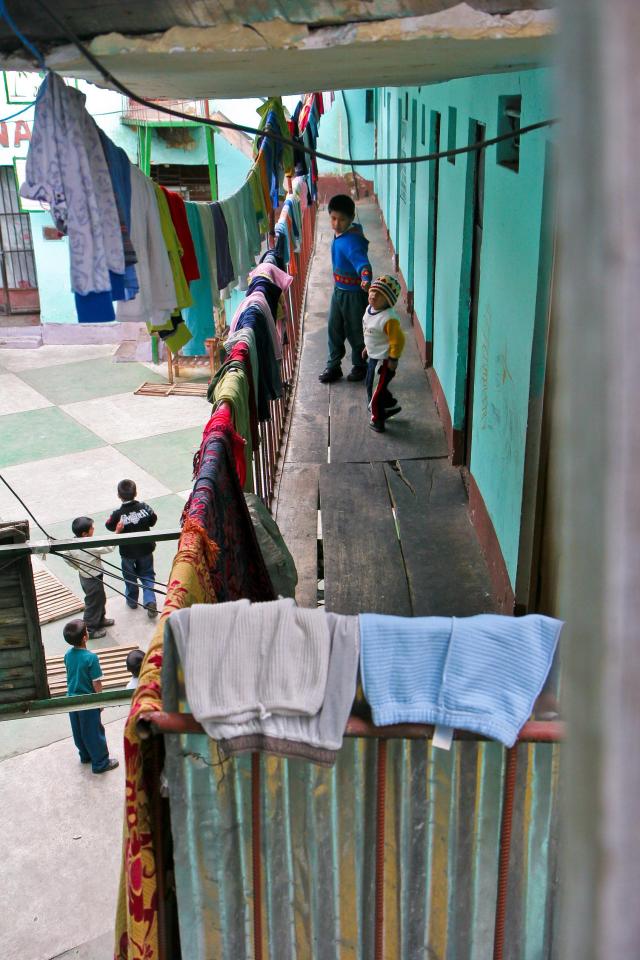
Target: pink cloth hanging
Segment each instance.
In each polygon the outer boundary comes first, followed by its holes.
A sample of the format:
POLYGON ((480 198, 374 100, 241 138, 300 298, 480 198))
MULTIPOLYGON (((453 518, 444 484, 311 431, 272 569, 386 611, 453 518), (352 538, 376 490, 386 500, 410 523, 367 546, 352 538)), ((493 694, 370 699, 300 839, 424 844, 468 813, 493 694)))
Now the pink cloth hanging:
POLYGON ((256 277, 264 277, 278 286, 282 292, 286 292, 293 281, 293 277, 283 271, 273 264, 267 263, 261 263, 253 270, 249 276, 250 281, 256 277))
POLYGON ((265 317, 273 343, 276 360, 282 360, 282 344, 280 335, 276 327, 275 321, 267 300, 263 293, 259 291, 256 291, 247 295, 241 303, 235 313, 230 326, 230 333, 234 332, 241 317, 249 306, 256 306, 265 317))

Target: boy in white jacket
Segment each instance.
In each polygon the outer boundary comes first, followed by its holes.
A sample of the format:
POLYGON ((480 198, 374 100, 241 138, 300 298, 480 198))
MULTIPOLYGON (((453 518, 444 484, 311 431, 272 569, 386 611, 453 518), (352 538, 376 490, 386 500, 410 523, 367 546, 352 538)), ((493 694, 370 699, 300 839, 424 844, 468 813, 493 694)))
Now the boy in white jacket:
MULTIPOLYGON (((114 626, 114 620, 106 618, 106 597, 103 580, 104 570, 101 557, 115 550, 113 546, 87 548, 80 551, 71 551, 62 553, 63 559, 72 567, 78 571, 82 588, 85 595, 85 607, 83 619, 87 627, 89 639, 99 639, 106 635, 106 627, 114 626)), ((94 534, 94 520, 83 515, 74 519, 72 523, 72 530, 76 538, 91 538, 94 534)))
POLYGON ((378 278, 371 284, 368 295, 368 306, 363 317, 363 328, 365 347, 362 356, 367 361, 366 384, 371 417, 370 426, 375 432, 385 432, 385 421, 400 412, 401 407, 391 395, 388 388, 390 382, 395 375, 399 358, 404 348, 405 338, 398 318, 393 308, 400 294, 400 285, 394 276, 385 275, 378 278), (378 375, 378 380, 376 385, 376 371, 378 375))

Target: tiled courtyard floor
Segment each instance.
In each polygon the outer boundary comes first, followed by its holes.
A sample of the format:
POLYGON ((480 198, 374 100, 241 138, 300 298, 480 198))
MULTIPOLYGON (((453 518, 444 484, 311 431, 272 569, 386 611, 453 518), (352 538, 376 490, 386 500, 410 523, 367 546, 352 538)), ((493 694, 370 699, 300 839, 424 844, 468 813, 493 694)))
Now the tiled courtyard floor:
MULTIPOLYGON (((96 532, 105 532, 104 520, 118 503, 115 486, 125 476, 136 481, 140 498, 149 502, 159 515, 157 529, 176 529, 191 482, 191 462, 210 409, 205 399, 186 397, 157 398, 132 395, 144 380, 164 380, 166 368, 137 363, 114 362, 114 344, 101 346, 44 346, 37 349, 0 349, 0 471, 53 537, 72 537, 70 523, 76 515, 88 515, 95 519, 96 532)), ((0 848, 7 852, 0 882, 0 904, 11 908, 12 923, 0 925, 1 960, 46 960, 67 955, 88 960, 109 960, 119 864, 124 788, 123 768, 99 778, 78 763, 66 714, 0 723, 0 801, 4 813, 0 836, 0 848)), ((145 650, 156 625, 140 610, 129 610, 121 596, 108 588, 108 614, 117 621, 104 639, 89 643, 93 649, 133 642, 145 650)), ((112 754, 122 759, 122 729, 126 708, 104 709, 103 718, 112 754)), ((64 619, 41 628, 47 656, 63 653, 67 647, 62 637, 64 619)), ((24 510, 4 485, 0 483, 0 520, 28 519, 24 510)), ((157 580, 166 583, 176 542, 159 543, 155 551, 157 580)), ((51 555, 47 562, 50 570, 82 597, 77 574, 60 559, 51 555)), ((31 539, 44 539, 44 534, 31 523, 31 539)), ((109 560, 119 564, 117 549, 109 560)))

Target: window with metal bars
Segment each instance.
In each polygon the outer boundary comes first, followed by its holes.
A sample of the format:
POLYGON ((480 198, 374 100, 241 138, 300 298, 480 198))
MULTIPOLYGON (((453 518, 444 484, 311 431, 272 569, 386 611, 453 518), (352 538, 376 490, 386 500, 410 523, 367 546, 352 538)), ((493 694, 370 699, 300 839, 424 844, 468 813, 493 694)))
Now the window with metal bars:
POLYGON ((2 166, 0 170, 0 277, 2 288, 0 292, 0 314, 11 314, 38 310, 37 300, 27 292, 37 290, 37 280, 30 219, 28 214, 21 212, 14 166, 2 166))
MULTIPOLYGON (((498 118, 497 131, 499 137, 520 128, 521 124, 521 110, 522 96, 499 96, 498 101, 498 118)), ((516 136, 497 144, 496 149, 496 159, 498 164, 517 173, 519 169, 520 137, 516 136)))

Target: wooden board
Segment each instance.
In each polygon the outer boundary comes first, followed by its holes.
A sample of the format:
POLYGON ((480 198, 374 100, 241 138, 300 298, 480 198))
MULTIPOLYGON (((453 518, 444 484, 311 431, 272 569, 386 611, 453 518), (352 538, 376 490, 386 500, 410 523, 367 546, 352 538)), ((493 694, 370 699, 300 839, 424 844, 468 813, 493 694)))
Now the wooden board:
POLYGON ((444 432, 431 393, 429 383, 421 366, 411 331, 405 328, 407 344, 396 375, 390 386, 391 392, 400 402, 403 411, 388 423, 385 434, 377 434, 369 428, 370 414, 367 407, 367 395, 364 383, 351 383, 344 379, 330 386, 330 440, 331 462, 361 462, 398 459, 445 458, 448 454, 444 432))
POLYGON ((286 544, 294 559, 298 576, 296 599, 300 606, 317 607, 318 556, 317 541, 319 465, 311 464, 288 464, 284 465, 279 487, 277 501, 274 506, 274 516, 286 544))
POLYGON ((158 397, 175 396, 189 396, 206 397, 208 389, 208 382, 192 382, 186 381, 181 383, 168 384, 152 382, 146 382, 134 391, 134 395, 141 395, 158 397))
POLYGON ((414 616, 467 616, 493 611, 490 580, 487 565, 468 515, 466 495, 459 470, 442 461, 400 461, 395 471, 389 463, 383 466, 395 508, 414 616))
POLYGON ((39 620, 41 625, 51 622, 78 612, 84 610, 84 601, 72 591, 49 570, 42 568, 35 568, 33 574, 37 601, 39 620))
POLYGON ((324 368, 326 361, 326 316, 319 314, 310 314, 305 319, 304 336, 291 424, 286 451, 286 461, 294 463, 326 463, 329 434, 329 386, 319 382, 318 377, 324 368))
POLYGON ((346 614, 371 612, 411 616, 411 606, 402 555, 396 532, 385 475, 381 464, 342 464, 332 463, 320 467, 320 499, 322 518, 326 610, 346 614))
MULTIPOLYGON (((25 699, 43 698, 48 696, 45 661, 39 622, 30 556, 25 554, 16 558, 0 571, 0 703, 6 704, 25 699)), ((23 542, 29 539, 29 524, 25 520, 14 523, 0 523, 0 543, 6 544, 23 542)))
MULTIPOLYGON (((100 649, 93 651, 98 655, 103 673, 102 682, 104 690, 125 688, 131 677, 126 667, 126 659, 129 652, 139 648, 134 644, 100 649)), ((66 670, 63 656, 47 658, 46 662, 47 674, 51 696, 65 696, 67 691, 66 670)))

